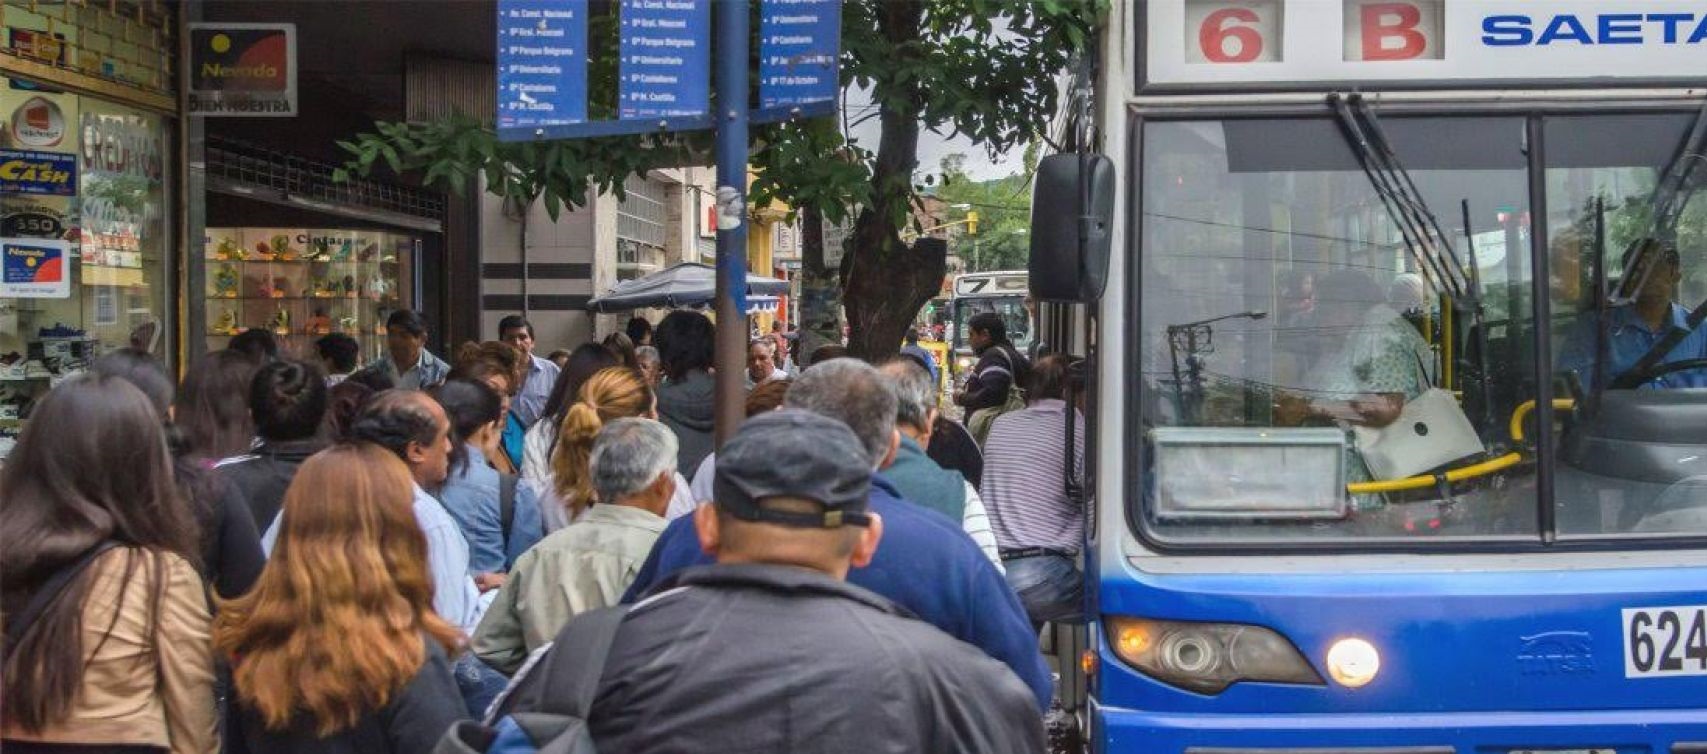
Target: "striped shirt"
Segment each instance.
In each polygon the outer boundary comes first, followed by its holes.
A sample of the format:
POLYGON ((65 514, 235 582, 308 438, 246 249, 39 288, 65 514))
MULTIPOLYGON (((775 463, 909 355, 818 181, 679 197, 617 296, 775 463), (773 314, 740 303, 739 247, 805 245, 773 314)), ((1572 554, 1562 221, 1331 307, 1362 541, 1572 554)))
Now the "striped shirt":
MULTIPOLYGON (((981 491, 998 544, 1003 549, 1046 547, 1077 553, 1084 535, 1082 506, 1069 501, 1063 480, 1065 404, 1061 399, 1039 400, 1022 410, 1006 414, 995 419, 984 449, 984 464, 981 491)), ((1075 411, 1075 473, 1082 478, 1085 434, 1083 416, 1075 411)))

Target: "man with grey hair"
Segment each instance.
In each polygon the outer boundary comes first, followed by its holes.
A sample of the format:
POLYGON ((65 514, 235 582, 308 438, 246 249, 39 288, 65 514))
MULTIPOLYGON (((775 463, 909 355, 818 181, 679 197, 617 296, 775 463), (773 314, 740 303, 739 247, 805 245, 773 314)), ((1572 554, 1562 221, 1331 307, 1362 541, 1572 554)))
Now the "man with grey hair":
MULTIPOLYGON (((879 594, 910 610, 913 614, 1007 665, 1031 690, 1040 711, 1049 707, 1053 692, 1051 677, 1037 646, 1037 636, 1006 579, 958 524, 906 500, 881 472, 871 478, 868 504, 884 521, 882 543, 868 563, 847 573, 847 582, 879 594)), ((785 398, 785 408, 802 409, 846 423, 867 453, 865 459, 875 470, 889 467, 901 442, 895 427, 899 404, 893 387, 875 367, 853 359, 839 358, 815 364, 793 381, 785 398)), ((670 523, 622 601, 633 602, 683 568, 714 562, 701 548, 691 516, 670 523)))
POLYGON ((518 558, 504 586, 474 634, 471 648, 480 659, 506 674, 513 674, 533 650, 550 641, 571 617, 585 611, 616 604, 635 577, 666 524, 664 515, 674 491, 678 444, 673 432, 652 419, 626 418, 608 422, 596 436, 589 457, 590 475, 597 501, 579 520, 548 536, 518 558))
POLYGON ((929 445, 938 411, 936 386, 927 371, 911 358, 899 357, 881 365, 880 371, 889 381, 897 396, 896 428, 899 433, 899 444, 892 462, 882 473, 898 489, 903 497, 960 522, 967 533, 998 569, 1002 569, 999 552, 985 507, 975 488, 957 472, 943 468, 928 456, 925 448, 929 445))

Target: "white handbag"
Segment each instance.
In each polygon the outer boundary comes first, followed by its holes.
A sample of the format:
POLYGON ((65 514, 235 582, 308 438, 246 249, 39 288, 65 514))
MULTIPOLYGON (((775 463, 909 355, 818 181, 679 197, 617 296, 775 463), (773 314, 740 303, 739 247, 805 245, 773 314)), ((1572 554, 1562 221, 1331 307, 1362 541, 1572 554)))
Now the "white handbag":
POLYGON ((1399 418, 1384 427, 1353 426, 1356 446, 1366 465, 1376 480, 1400 479, 1415 476, 1447 464, 1485 451, 1485 447, 1454 396, 1444 389, 1432 388, 1405 402, 1399 418))

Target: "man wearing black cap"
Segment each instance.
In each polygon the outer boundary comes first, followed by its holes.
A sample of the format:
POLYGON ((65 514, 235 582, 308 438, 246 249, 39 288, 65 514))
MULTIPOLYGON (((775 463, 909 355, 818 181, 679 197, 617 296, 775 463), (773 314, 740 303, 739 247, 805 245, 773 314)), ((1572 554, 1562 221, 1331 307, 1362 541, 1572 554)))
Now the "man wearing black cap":
MULTIPOLYGON (((848 581, 891 600, 916 616, 1006 664, 1032 690, 1039 711, 1049 708, 1054 689, 1048 668, 1038 650, 1038 638, 1016 596, 1003 576, 962 528, 961 524, 905 499, 892 482, 879 473, 871 479, 868 505, 885 519, 885 543, 868 565, 851 571, 848 581)), ((900 438, 895 426, 898 404, 894 389, 876 368, 855 359, 833 359, 803 371, 788 389, 784 407, 809 411, 847 425, 860 441, 867 470, 888 468, 896 455, 900 438)), ((630 603, 651 592, 662 579, 689 566, 711 563, 685 516, 667 526, 623 600, 630 603)))
POLYGON ((915 618, 888 600, 843 581, 849 570, 870 563, 882 536, 883 519, 867 508, 872 472, 861 442, 845 424, 807 411, 781 410, 750 419, 720 451, 715 465, 714 504, 698 508, 693 519, 701 545, 718 564, 685 569, 667 578, 629 613, 613 643, 589 720, 600 751, 1041 752, 1042 726, 1028 690, 1004 665, 915 618))

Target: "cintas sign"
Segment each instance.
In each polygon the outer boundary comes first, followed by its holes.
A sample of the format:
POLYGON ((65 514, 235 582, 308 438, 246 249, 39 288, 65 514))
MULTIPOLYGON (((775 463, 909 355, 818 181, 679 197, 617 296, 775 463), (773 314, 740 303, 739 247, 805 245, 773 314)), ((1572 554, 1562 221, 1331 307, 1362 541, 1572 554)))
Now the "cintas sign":
POLYGON ((1250 88, 1313 88, 1322 85, 1461 86, 1517 86, 1632 81, 1694 85, 1707 83, 1707 3, 1695 0, 1241 0, 1151 0, 1143 5, 1143 72, 1138 86, 1176 88, 1235 86, 1250 88))
POLYGON ((239 117, 289 117, 297 114, 295 24, 215 23, 190 24, 190 54, 187 58, 188 111, 190 115, 239 117))

